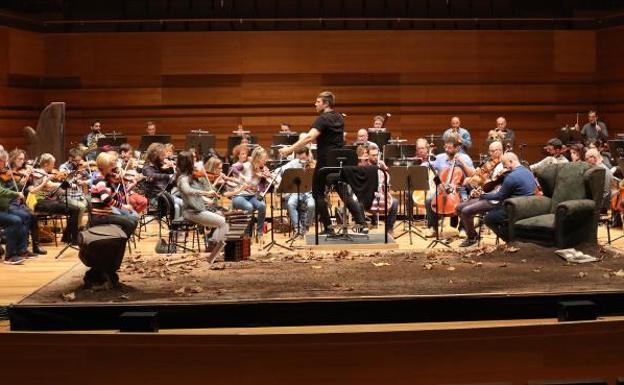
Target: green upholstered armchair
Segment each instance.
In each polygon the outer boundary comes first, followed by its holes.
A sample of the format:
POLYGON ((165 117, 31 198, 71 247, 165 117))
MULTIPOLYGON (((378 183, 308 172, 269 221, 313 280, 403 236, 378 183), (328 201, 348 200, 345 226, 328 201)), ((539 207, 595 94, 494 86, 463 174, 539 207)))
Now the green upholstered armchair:
POLYGON ((536 174, 542 188, 544 196, 518 197, 507 199, 504 203, 509 220, 508 228, 510 241, 522 239, 529 240, 561 248, 571 247, 582 242, 597 243, 597 230, 600 208, 602 203, 605 179, 605 170, 598 167, 593 167, 583 162, 574 162, 563 164, 553 164, 540 169, 536 174))

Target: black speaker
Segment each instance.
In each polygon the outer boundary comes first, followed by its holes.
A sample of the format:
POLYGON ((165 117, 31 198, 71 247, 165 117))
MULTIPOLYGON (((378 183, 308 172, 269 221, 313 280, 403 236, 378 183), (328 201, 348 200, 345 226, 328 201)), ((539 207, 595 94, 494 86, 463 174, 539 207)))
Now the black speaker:
POLYGON ((593 320, 597 318, 598 309, 596 304, 593 302, 585 300, 580 300, 578 301, 561 301, 558 305, 558 321, 593 320))
POLYGON ((157 312, 123 312, 120 317, 120 332, 158 332, 159 330, 157 316, 157 312))

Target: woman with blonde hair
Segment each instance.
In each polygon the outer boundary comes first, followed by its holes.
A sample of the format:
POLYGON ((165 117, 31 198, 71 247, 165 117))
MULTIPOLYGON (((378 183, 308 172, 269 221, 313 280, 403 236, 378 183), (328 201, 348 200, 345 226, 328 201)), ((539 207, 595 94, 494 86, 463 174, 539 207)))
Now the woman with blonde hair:
POLYGON ((232 166, 235 174, 239 175, 242 181, 242 186, 237 194, 232 197, 232 207, 250 213, 257 211, 257 219, 256 236, 259 244, 263 244, 263 230, 266 211, 266 205, 260 194, 267 188, 267 180, 270 175, 265 163, 268 158, 266 151, 261 147, 256 147, 252 152, 250 157, 245 163, 238 163, 232 166))

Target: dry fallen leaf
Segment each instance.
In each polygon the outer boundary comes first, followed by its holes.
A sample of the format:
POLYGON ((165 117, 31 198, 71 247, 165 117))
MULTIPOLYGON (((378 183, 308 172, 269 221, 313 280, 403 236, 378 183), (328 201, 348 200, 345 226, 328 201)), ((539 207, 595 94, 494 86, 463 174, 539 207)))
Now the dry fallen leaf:
POLYGON ((310 266, 314 269, 322 269, 322 266, 320 265, 312 265, 310 266))
POLYGON ((580 278, 583 278, 587 276, 588 274, 585 272, 579 272, 577 276, 580 278))
POLYGON ((433 264, 429 263, 427 263, 423 266, 424 268, 424 269, 428 270, 432 270, 433 268, 433 264))
POLYGON ((506 268, 507 267, 507 263, 501 263, 503 264, 499 265, 499 267, 506 268))
POLYGON ((199 293, 203 292, 203 288, 199 286, 193 286, 195 287, 191 287, 190 291, 192 292, 190 293, 199 293))
POLYGON ((482 267, 483 263, 482 265, 482 262, 477 262, 475 265, 475 267, 482 267))
POLYGON ((452 266, 450 266, 446 269, 449 271, 454 271, 456 268, 452 266))
POLYGON ((527 260, 526 259, 522 259, 521 262, 522 263, 527 263, 527 260))
POLYGON ((516 247, 507 245, 504 250, 504 252, 509 253, 514 253, 520 250, 518 249, 520 248, 516 247))
POLYGON ((120 299, 129 300, 130 298, 131 297, 127 294, 126 293, 122 294, 119 297, 120 299))
POLYGON ((185 287, 182 287, 178 289, 173 292, 178 295, 182 295, 184 294, 186 289, 185 287))
POLYGON ((607 278, 607 279, 611 277, 612 276, 608 273, 606 273, 602 275, 603 278, 607 278))
POLYGON ((390 264, 386 262, 372 262, 372 264, 376 267, 389 266, 390 264))
POLYGON ((62 299, 67 302, 74 301, 76 298, 75 293, 73 292, 69 293, 63 293, 62 295, 62 299))
POLYGON ((624 277, 624 270, 621 269, 616 272, 612 274, 615 276, 620 277, 624 277))
POLYGON ((540 273, 542 271, 539 269, 533 269, 535 270, 531 270, 536 273, 540 273))

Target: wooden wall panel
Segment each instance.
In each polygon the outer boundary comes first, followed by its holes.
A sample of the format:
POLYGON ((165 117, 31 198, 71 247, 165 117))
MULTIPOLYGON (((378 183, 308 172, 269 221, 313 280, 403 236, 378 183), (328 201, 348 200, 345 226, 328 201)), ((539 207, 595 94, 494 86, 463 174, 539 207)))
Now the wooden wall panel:
POLYGON ((12 74, 17 74, 30 75, 39 77, 43 75, 45 71, 45 61, 43 47, 44 43, 43 36, 38 33, 11 29, 9 35, 9 72, 12 74))
MULTIPOLYGON (((391 132, 412 140, 423 134, 441 133, 453 115, 460 115, 478 142, 482 141, 498 115, 507 116, 511 126, 518 128, 518 139, 537 149, 562 126, 574 121, 575 112, 584 112, 604 102, 605 113, 609 102, 621 95, 620 86, 604 80, 603 70, 612 80, 619 70, 608 64, 621 57, 619 46, 606 56, 602 53, 622 36, 615 30, 597 32, 591 31, 324 31, 54 34, 43 35, 16 33, 10 40, 11 46, 24 43, 33 47, 34 58, 39 50, 43 59, 39 64, 30 63, 18 71, 25 76, 42 76, 43 89, 13 88, 14 94, 0 88, 1 104, 24 109, 41 109, 46 103, 59 100, 67 102, 68 111, 66 128, 69 142, 85 133, 92 118, 103 118, 105 127, 112 127, 138 138, 147 120, 156 120, 163 131, 171 132, 180 142, 189 128, 207 128, 223 138, 240 123, 254 132, 263 134, 261 144, 269 145, 270 135, 281 121, 292 121, 298 130, 306 129, 314 118, 313 100, 319 92, 328 89, 336 93, 339 110, 348 114, 347 129, 350 133, 369 125, 373 114, 392 112, 391 132)), ((30 78, 16 78, 23 84, 34 81, 30 78)), ((17 56, 10 61, 16 64, 24 60, 17 56)), ((30 51, 19 48, 22 58, 30 51)), ((13 29, 2 29, 3 33, 13 34, 13 29)))
POLYGON ((624 28, 620 27, 606 30, 599 31, 598 36, 598 58, 599 78, 597 87, 600 107, 599 113, 605 120, 608 126, 610 134, 613 138, 614 133, 619 132, 624 133, 624 66, 622 66, 622 57, 624 57, 624 47, 622 43, 624 39, 624 28))

